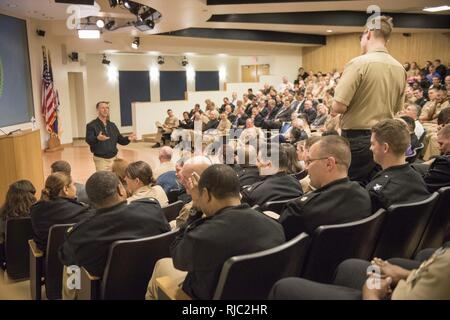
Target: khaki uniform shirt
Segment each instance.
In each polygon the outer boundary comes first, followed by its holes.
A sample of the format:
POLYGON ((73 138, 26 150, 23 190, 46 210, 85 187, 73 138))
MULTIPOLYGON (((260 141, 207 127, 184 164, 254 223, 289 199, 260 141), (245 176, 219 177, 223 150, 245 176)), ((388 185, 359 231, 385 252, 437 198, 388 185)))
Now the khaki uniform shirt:
POLYGON ((165 127, 165 131, 166 133, 170 133, 174 130, 173 129, 178 127, 179 125, 179 120, 174 116, 172 117, 168 117, 166 118, 164 123, 165 127))
POLYGON ((144 186, 135 191, 131 197, 127 198, 128 205, 132 201, 145 198, 152 198, 156 199, 159 203, 161 207, 167 206, 168 204, 168 199, 166 194, 160 185, 156 185, 151 187, 149 186, 144 186))
POLYGON ((438 116, 441 110, 445 108, 450 106, 449 101, 445 101, 441 103, 437 103, 433 101, 428 101, 424 106, 421 113, 421 118, 425 121, 431 121, 437 119, 438 116))
POLYGON ((400 111, 403 107, 406 83, 406 72, 402 65, 389 54, 386 49, 382 48, 365 54, 355 58, 349 62, 346 66, 342 76, 335 90, 334 100, 347 106, 347 110, 343 115, 341 121, 341 128, 346 130, 351 129, 371 129, 378 121, 386 119, 392 119, 396 113, 400 111))
POLYGON ((423 263, 421 265, 417 270, 412 271, 406 280, 401 280, 393 292, 392 297, 393 300, 419 300, 430 299, 437 300, 450 299, 450 248, 440 248, 434 253, 432 257, 423 263))
POLYGON ((227 119, 223 120, 220 120, 219 124, 217 128, 220 134, 224 135, 227 134, 227 133, 231 127, 231 122, 227 119))

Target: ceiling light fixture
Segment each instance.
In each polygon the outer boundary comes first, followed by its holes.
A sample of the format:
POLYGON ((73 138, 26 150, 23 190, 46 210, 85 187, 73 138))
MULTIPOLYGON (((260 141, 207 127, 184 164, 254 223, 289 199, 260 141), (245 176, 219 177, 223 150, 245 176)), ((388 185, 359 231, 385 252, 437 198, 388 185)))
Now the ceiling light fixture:
POLYGON ((102 64, 108 65, 112 62, 109 60, 108 61, 106 54, 103 54, 102 59, 102 64))
POLYGON ((139 37, 135 37, 133 43, 132 41, 131 47, 136 50, 139 48, 140 44, 140 39, 139 37))
POLYGON ((433 7, 424 8, 423 11, 430 12, 437 12, 450 10, 450 6, 446 5, 443 6, 433 7))
POLYGON ((81 39, 99 39, 100 37, 100 30, 96 29, 79 29, 78 32, 78 37, 81 39))
POLYGON ((99 28, 103 28, 105 25, 105 24, 104 20, 100 19, 99 18, 96 22, 97 27, 99 28))
POLYGON ((325 31, 328 33, 332 33, 334 31, 330 29, 329 29, 325 31))

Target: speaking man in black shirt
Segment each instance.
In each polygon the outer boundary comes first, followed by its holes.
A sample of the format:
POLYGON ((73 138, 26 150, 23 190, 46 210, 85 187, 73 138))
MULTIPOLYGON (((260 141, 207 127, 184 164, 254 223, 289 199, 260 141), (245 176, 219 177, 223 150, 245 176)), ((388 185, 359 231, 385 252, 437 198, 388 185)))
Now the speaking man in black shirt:
POLYGON ((112 163, 118 152, 117 143, 121 145, 126 145, 135 140, 136 138, 135 134, 133 133, 127 137, 122 136, 117 127, 113 122, 109 121, 109 102, 101 101, 96 104, 96 106, 98 117, 86 125, 86 141, 89 145, 91 150, 96 168, 96 171, 110 170, 112 163))

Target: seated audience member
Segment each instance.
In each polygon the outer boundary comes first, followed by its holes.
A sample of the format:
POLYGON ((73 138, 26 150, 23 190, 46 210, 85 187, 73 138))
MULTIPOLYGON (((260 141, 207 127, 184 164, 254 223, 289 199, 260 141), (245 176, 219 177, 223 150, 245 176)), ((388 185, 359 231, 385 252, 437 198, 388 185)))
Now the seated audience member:
POLYGON ((190 117, 193 121, 194 119, 195 112, 196 113, 202 113, 202 111, 200 107, 200 104, 196 103, 198 104, 195 104, 193 110, 192 108, 189 114, 190 117))
POLYGON ((278 111, 273 119, 274 120, 265 121, 264 124, 265 124, 264 128, 269 129, 280 129, 282 126, 284 122, 288 122, 291 121, 291 116, 294 110, 291 106, 291 101, 290 103, 289 99, 285 98, 283 104, 283 105, 278 111))
POLYGON ((322 103, 320 103, 317 107, 317 116, 311 124, 311 129, 314 130, 319 130, 324 126, 326 121, 328 117, 328 110, 326 106, 322 103))
POLYGON ((423 108, 420 116, 420 120, 426 122, 431 122, 435 123, 436 120, 439 114, 442 109, 450 106, 446 96, 447 94, 445 89, 436 90, 434 89, 430 89, 429 93, 433 92, 435 93, 435 97, 433 101, 430 94, 430 100, 423 108))
POLYGON ((246 121, 246 128, 244 129, 239 137, 239 140, 238 140, 241 145, 252 144, 256 144, 256 141, 263 135, 263 131, 259 128, 254 125, 253 119, 249 118, 246 121))
POLYGON ((383 207, 385 209, 394 204, 403 204, 421 201, 429 197, 430 194, 427 189, 422 178, 405 160, 405 154, 410 142, 410 136, 407 128, 404 122, 397 119, 389 119, 378 122, 372 129, 371 144, 370 148, 373 154, 374 161, 382 167, 382 171, 378 172, 367 185, 366 188, 369 192, 372 200, 373 212, 383 207))
POLYGON ((317 113, 315 108, 313 106, 313 102, 310 100, 306 100, 304 104, 304 109, 303 113, 305 116, 307 120, 308 124, 312 124, 316 118, 317 117, 317 113))
POLYGON ((127 192, 128 197, 132 195, 131 194, 128 189, 127 186, 125 178, 126 174, 126 169, 130 163, 126 160, 121 158, 115 158, 113 162, 111 171, 116 175, 122 184, 125 188, 127 192))
POLYGON ((405 115, 398 118, 405 122, 407 126, 410 137, 410 144, 407 150, 406 155, 407 156, 411 155, 414 153, 414 149, 416 149, 420 144, 418 139, 416 135, 415 134, 415 121, 410 117, 405 115))
POLYGON ((128 203, 139 199, 148 198, 152 198, 156 199, 159 203, 161 207, 168 206, 168 199, 166 194, 161 186, 155 184, 155 182, 151 168, 146 162, 142 161, 138 161, 129 164, 126 170, 126 174, 125 179, 127 183, 128 188, 132 194, 127 200, 128 203))
MULTIPOLYGON (((308 157, 309 151, 309 150, 313 144, 317 142, 320 138, 320 136, 313 136, 300 142, 304 142, 302 143, 297 145, 297 156, 304 168, 307 170, 306 164, 305 162, 308 157)), ((309 175, 308 175, 299 181, 301 185, 302 189, 305 194, 314 190, 316 189, 311 184, 311 183, 309 175)))
POLYGON ((310 234, 319 226, 345 223, 355 221, 370 216, 372 211, 369 193, 357 183, 349 180, 348 174, 351 158, 350 147, 345 138, 338 136, 327 136, 321 138, 310 147, 308 155, 305 161, 311 182, 315 190, 299 198, 288 203, 279 220, 283 226, 287 240, 291 239, 303 232, 310 234))
POLYGON ((288 156, 286 150, 275 144, 269 145, 268 144, 264 150, 261 149, 258 156, 258 165, 261 177, 261 181, 255 183, 247 187, 242 190, 242 201, 252 206, 257 205, 261 206, 262 205, 269 201, 275 201, 293 199, 302 196, 302 190, 300 184, 295 178, 288 174, 288 156))
POLYGON ((5 262, 5 252, 4 247, 6 223, 7 220, 17 218, 29 216, 30 212, 30 208, 36 201, 35 193, 36 193, 35 188, 31 182, 27 180, 19 180, 10 185, 6 194, 4 205, 0 209, 0 268, 2 268, 5 262))
POLYGON ((175 223, 171 222, 171 228, 180 228, 203 216, 200 209, 194 206, 190 192, 189 188, 187 188, 187 183, 194 173, 201 175, 205 169, 212 165, 211 159, 203 156, 197 156, 187 159, 178 175, 180 180, 180 182, 185 189, 186 193, 189 197, 189 201, 183 206, 175 220, 175 223))
POLYGON ((228 120, 226 111, 220 114, 220 120, 218 125, 217 128, 218 133, 223 136, 228 134, 229 131, 232 125, 230 121, 228 120))
POLYGON ((214 111, 211 111, 209 117, 209 121, 203 126, 202 131, 207 134, 211 132, 212 134, 216 130, 219 124, 218 115, 216 110, 212 110, 214 111))
POLYGON ((162 174, 156 180, 155 184, 162 187, 166 195, 170 192, 168 191, 175 189, 179 189, 179 185, 178 185, 176 176, 176 172, 174 169, 173 171, 169 171, 162 174))
POLYGON ((419 120, 418 119, 418 111, 419 113, 418 106, 415 104, 410 104, 406 106, 407 107, 403 110, 402 114, 411 118, 414 120, 415 126, 414 132, 417 138, 417 139, 421 139, 422 135, 423 135, 425 130, 423 126, 419 120))
POLYGON ((193 120, 190 117, 188 112, 186 111, 184 112, 183 113, 183 120, 181 120, 179 124, 179 128, 184 129, 192 129, 192 127, 191 125, 193 120))
POLYGON ((256 164, 257 154, 255 148, 251 145, 246 145, 238 148, 237 154, 238 164, 237 172, 240 186, 241 188, 245 186, 251 185, 261 180, 261 178, 259 174, 259 170, 256 164))
POLYGON ((155 148, 160 147, 162 143, 163 146, 166 140, 170 140, 170 136, 173 130, 179 126, 179 121, 175 116, 172 110, 168 108, 167 112, 168 116, 162 125, 158 122, 157 121, 156 125, 158 129, 157 135, 155 139, 158 142, 152 147, 155 148))
POLYGON ((268 102, 267 107, 260 113, 264 116, 264 120, 262 124, 262 128, 266 129, 270 129, 271 128, 271 124, 275 118, 277 114, 279 109, 276 104, 276 100, 272 99, 271 98, 268 102))
MULTIPOLYGON (((92 216, 76 225, 67 232, 65 241, 59 251, 60 260, 65 266, 76 265, 84 268, 93 276, 102 277, 105 268, 110 247, 113 242, 119 240, 131 240, 158 235, 170 231, 169 226, 158 202, 153 199, 139 199, 127 205, 125 189, 116 176, 110 172, 101 171, 92 175, 86 183, 86 190, 90 201, 96 208, 92 216)), ((78 292, 74 290, 70 290, 63 284, 63 299, 76 299, 78 292)), ((66 272, 64 272, 63 283, 67 280, 66 272)))
POLYGON ((224 263, 231 257, 239 255, 254 253, 280 245, 285 241, 281 226, 271 219, 253 210, 247 204, 241 204, 239 192, 239 182, 234 170, 223 164, 209 166, 200 177, 196 174, 191 177, 188 185, 195 204, 207 216, 195 221, 180 231, 178 236, 172 244, 170 249, 172 258, 159 260, 156 265, 149 286, 148 298, 156 298, 155 279, 161 276, 170 276, 178 282, 183 282, 182 290, 194 299, 212 299, 224 263))
POLYGON ((292 125, 290 129, 284 136, 285 136, 285 140, 290 142, 292 144, 296 143, 296 142, 308 139, 308 134, 305 128, 307 125, 303 119, 298 118, 292 120, 292 125))
MULTIPOLYGON (((62 160, 58 160, 58 161, 53 162, 51 166, 51 173, 60 172, 62 172, 69 176, 71 176, 71 168, 70 164, 66 161, 62 160)), ((80 183, 74 182, 74 184, 76 188, 76 200, 83 203, 88 203, 88 200, 87 195, 85 191, 84 185, 80 183)))
POLYGON ((288 161, 288 171, 286 171, 290 174, 294 174, 299 172, 303 170, 303 167, 302 167, 297 159, 297 156, 296 149, 292 144, 284 143, 285 144, 281 144, 281 146, 285 151, 287 153, 288 161))
POLYGON ((252 109, 252 113, 251 117, 256 127, 261 127, 263 123, 264 119, 263 118, 260 114, 259 108, 257 107, 253 107, 252 109))
POLYGON ((89 217, 88 207, 77 201, 75 196, 76 190, 71 177, 61 172, 52 173, 46 180, 44 189, 42 190, 41 199, 30 208, 30 213, 33 232, 33 238, 37 246, 40 250, 45 252, 47 244, 49 229, 56 224, 66 224, 79 222, 89 217))
POLYGON ((420 108, 420 109, 425 105, 428 100, 424 97, 423 90, 423 89, 419 87, 413 91, 414 97, 416 98, 415 103, 416 104, 421 107, 420 108))
POLYGON ((235 117, 233 122, 232 123, 232 128, 235 129, 244 128, 245 126, 246 121, 248 118, 248 117, 243 107, 241 107, 237 109, 237 112, 236 117, 235 117))
POLYGON ((159 151, 159 155, 158 157, 160 164, 155 170, 154 176, 156 180, 160 175, 161 175, 167 172, 176 170, 175 169, 175 165, 172 161, 173 150, 172 148, 168 146, 163 146, 159 151))
POLYGON ((279 281, 274 285, 269 295, 269 299, 280 300, 396 300, 448 300, 450 296, 450 252, 448 244, 441 248, 437 249, 431 257, 423 262, 415 260, 401 259, 392 259, 392 263, 376 258, 370 262, 356 259, 349 259, 339 265, 335 279, 334 284, 323 284, 300 278, 286 278, 279 281), (371 270, 378 270, 382 275, 372 274, 367 278, 367 272, 371 270))
POLYGON ((340 120, 340 115, 338 114, 332 109, 325 122, 323 127, 318 130, 322 132, 327 131, 335 131, 340 132, 339 122, 340 120))
POLYGON ((433 159, 426 163, 414 166, 415 169, 421 168, 418 171, 422 173, 424 180, 429 192, 433 192, 443 187, 450 186, 450 124, 446 124, 437 134, 437 139, 441 155, 433 159))

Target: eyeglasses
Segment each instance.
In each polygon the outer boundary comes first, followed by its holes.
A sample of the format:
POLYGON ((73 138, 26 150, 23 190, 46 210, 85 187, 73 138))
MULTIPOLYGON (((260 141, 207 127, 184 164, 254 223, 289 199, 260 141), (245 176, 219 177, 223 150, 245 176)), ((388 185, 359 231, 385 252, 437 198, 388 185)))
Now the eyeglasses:
POLYGON ((328 157, 321 157, 323 158, 308 159, 305 160, 305 164, 308 166, 313 162, 318 160, 322 160, 330 158, 328 157))

